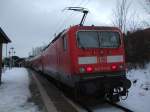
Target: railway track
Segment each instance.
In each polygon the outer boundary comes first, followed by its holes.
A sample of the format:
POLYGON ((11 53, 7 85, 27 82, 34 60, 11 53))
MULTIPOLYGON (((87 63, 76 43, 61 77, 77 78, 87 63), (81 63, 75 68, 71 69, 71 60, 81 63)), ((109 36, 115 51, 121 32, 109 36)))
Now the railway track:
MULTIPOLYGON (((73 103, 76 105, 76 103, 79 107, 80 108, 81 108, 87 111, 88 112, 94 112, 94 111, 91 107, 86 104, 85 103, 85 102, 76 101, 76 100, 69 95, 67 94, 59 88, 57 86, 55 82, 51 82, 53 81, 50 79, 48 79, 49 83, 51 83, 56 87, 63 92, 65 97, 68 99, 70 99, 72 102, 73 103)), ((104 103, 105 103, 119 109, 125 112, 135 112, 125 107, 115 103, 113 103, 109 101, 104 101, 104 103)), ((39 72, 38 75, 40 75, 39 72)), ((42 78, 41 75, 40 78, 42 78)), ((47 78, 46 76, 45 78, 47 78)), ((80 110, 78 111, 80 112, 80 110)))
POLYGON ((124 111, 125 112, 135 112, 125 107, 115 103, 109 102, 111 101, 106 101, 106 103, 120 109, 124 111))
MULTIPOLYGON (((110 105, 123 111, 124 112, 135 112, 125 107, 118 104, 107 101, 105 103, 109 104, 110 105)), ((94 110, 91 110, 93 109, 89 107, 82 103, 78 102, 79 105, 88 112, 94 112, 94 110)))
MULTIPOLYGON (((125 107, 118 104, 117 104, 107 101, 106 103, 121 110, 124 112, 135 112, 125 107)), ((94 112, 94 110, 91 110, 93 109, 89 107, 82 103, 77 103, 88 112, 94 112)))
MULTIPOLYGON (((124 112, 135 112, 133 111, 130 109, 128 109, 128 108, 118 104, 111 102, 107 100, 103 100, 105 101, 97 101, 102 104, 107 104, 118 109, 123 111, 124 112)), ((79 102, 81 101, 77 101, 71 97, 67 95, 66 97, 69 99, 74 103, 78 105, 79 105, 79 107, 87 111, 88 112, 94 112, 94 109, 91 109, 93 108, 88 105, 84 103, 86 102, 81 102, 83 101, 79 102)), ((85 99, 85 101, 86 101, 86 100, 85 99)))

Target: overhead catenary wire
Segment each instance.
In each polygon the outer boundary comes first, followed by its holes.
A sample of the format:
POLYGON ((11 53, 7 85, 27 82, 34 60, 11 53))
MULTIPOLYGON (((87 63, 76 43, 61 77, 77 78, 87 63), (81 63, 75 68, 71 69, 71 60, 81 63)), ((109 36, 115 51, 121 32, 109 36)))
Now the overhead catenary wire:
MULTIPOLYGON (((71 15, 66 15, 64 9, 63 10, 62 8, 61 13, 64 13, 62 14, 63 16, 59 22, 58 22, 56 26, 58 26, 55 32, 55 34, 64 27, 64 26, 68 19, 69 18, 71 17, 73 13, 69 14, 71 15), (63 18, 63 19, 62 20, 62 18, 63 18)), ((70 0, 70 4, 68 5, 73 6, 71 5, 75 4, 74 0, 70 0)))

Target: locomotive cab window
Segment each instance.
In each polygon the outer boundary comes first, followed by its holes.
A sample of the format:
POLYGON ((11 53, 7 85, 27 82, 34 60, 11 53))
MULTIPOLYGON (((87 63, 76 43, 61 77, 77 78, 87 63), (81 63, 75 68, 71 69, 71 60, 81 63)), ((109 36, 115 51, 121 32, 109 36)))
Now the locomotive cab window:
POLYGON ((67 49, 67 40, 66 35, 63 35, 62 40, 63 38, 63 50, 66 51, 67 49))
POLYGON ((79 33, 78 31, 77 39, 79 48, 99 48, 98 35, 98 33, 93 31, 80 31, 79 33))
POLYGON ((119 47, 121 43, 120 38, 120 34, 118 32, 104 31, 80 31, 77 33, 77 37, 78 47, 81 48, 117 48, 119 47))
POLYGON ((118 48, 120 45, 121 44, 120 39, 119 33, 115 32, 99 32, 99 36, 100 46, 102 48, 118 48))

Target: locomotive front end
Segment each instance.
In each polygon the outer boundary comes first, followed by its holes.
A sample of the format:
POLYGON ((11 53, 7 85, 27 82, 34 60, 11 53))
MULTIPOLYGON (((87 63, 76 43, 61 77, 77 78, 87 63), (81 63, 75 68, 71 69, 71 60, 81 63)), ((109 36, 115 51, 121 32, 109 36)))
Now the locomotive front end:
POLYGON ((116 99, 118 100, 120 96, 125 96, 128 92, 129 87, 130 89, 131 83, 126 77, 125 69, 126 71, 125 62, 125 53, 122 34, 119 29, 110 27, 87 27, 81 26, 79 27, 78 27, 74 36, 75 42, 75 47, 72 53, 73 55, 73 65, 75 76, 78 80, 79 82, 78 83, 80 90, 81 93, 90 95, 97 94, 101 94, 102 96, 106 96, 110 99, 116 99))

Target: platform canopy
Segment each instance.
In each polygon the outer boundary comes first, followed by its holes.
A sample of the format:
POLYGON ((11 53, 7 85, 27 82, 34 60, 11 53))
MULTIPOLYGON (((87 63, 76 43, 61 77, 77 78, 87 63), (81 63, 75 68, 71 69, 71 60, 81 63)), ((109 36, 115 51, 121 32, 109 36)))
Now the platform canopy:
POLYGON ((11 42, 11 41, 0 27, 0 43, 7 43, 11 42))

